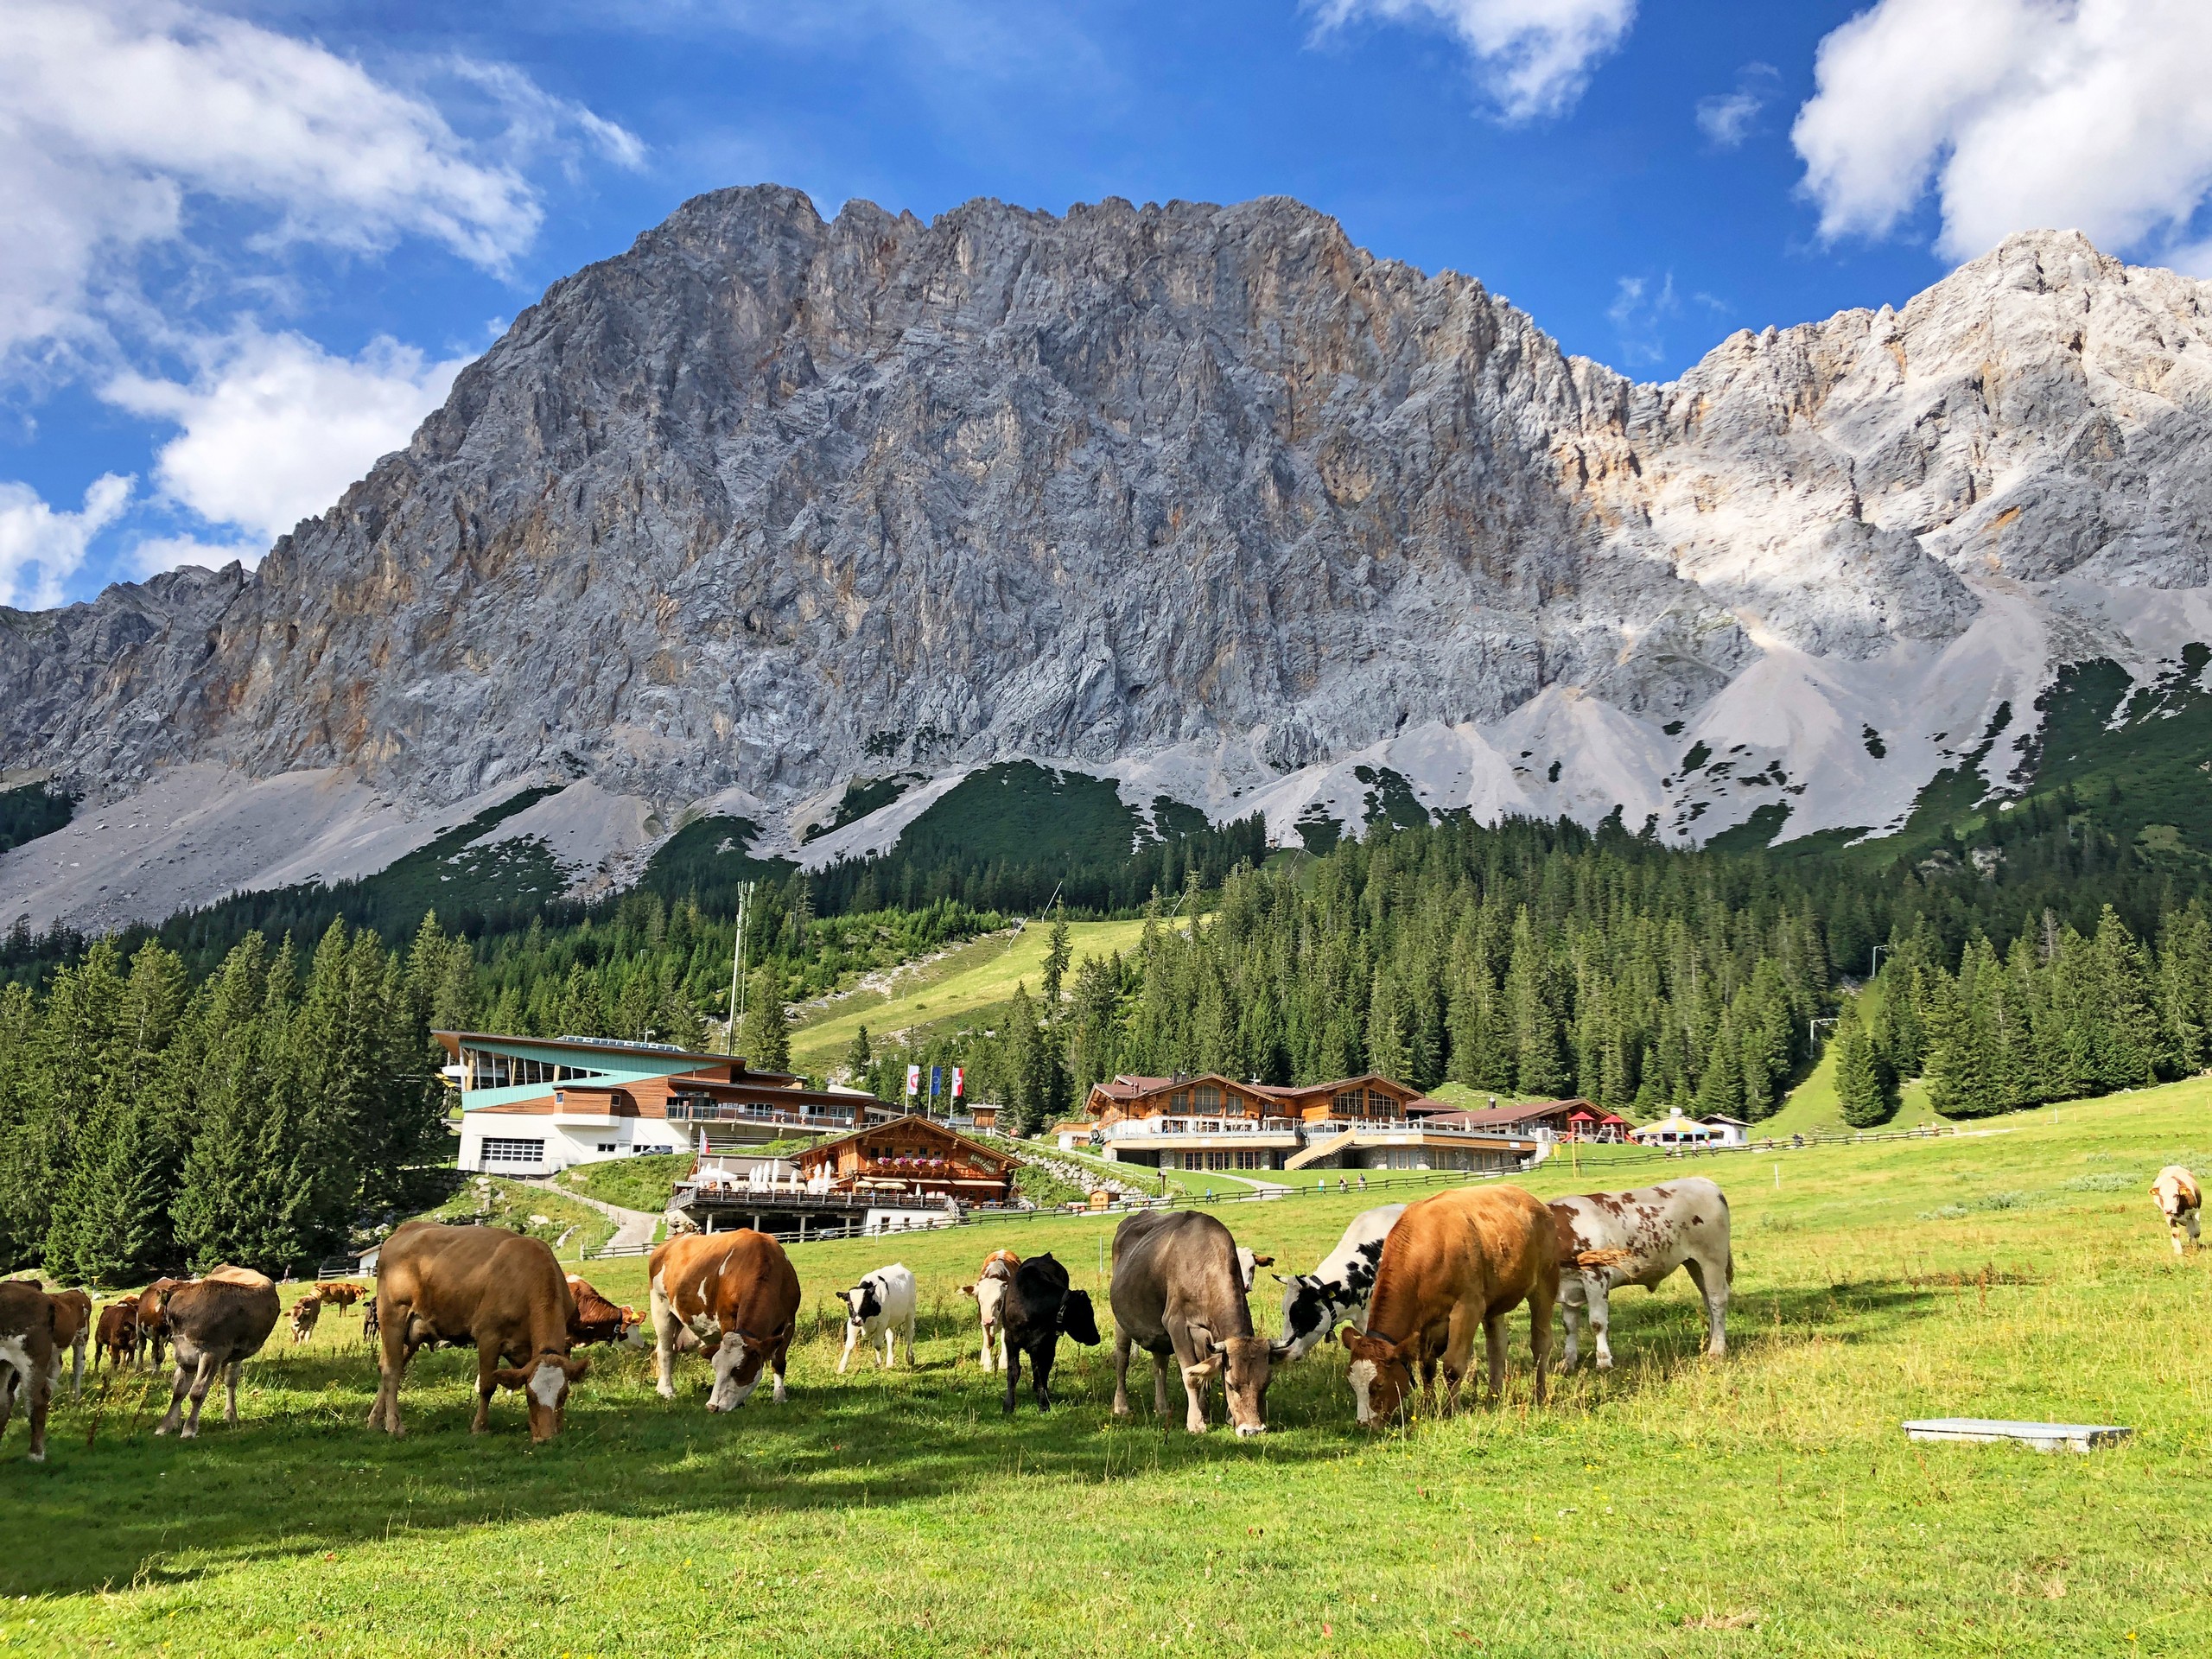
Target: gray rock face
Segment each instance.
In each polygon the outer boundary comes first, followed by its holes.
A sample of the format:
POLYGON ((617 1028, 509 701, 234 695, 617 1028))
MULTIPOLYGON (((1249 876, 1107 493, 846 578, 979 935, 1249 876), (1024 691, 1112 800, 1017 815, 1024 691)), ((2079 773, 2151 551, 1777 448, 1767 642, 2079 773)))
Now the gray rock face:
POLYGON ((459 380, 447 405, 328 512, 281 540, 254 575, 184 573, 58 613, 0 617, 0 731, 9 757, 116 791, 172 763, 209 760, 254 776, 340 766, 412 810, 530 779, 581 778, 666 808, 734 787, 785 804, 859 774, 1030 755, 1096 766, 1135 753, 1251 741, 1251 766, 1291 771, 1422 726, 1496 722, 1557 683, 1654 724, 1698 709, 1775 647, 1847 664, 1955 640, 1980 613, 1983 581, 2201 587, 2212 549, 2209 286, 2106 259, 2076 235, 2018 237, 1907 305, 1726 341, 1676 384, 1642 386, 1560 348, 1478 282, 1376 259, 1298 203, 1079 207, 1062 219, 978 200, 928 224, 855 202, 826 225, 798 192, 760 187, 697 198, 623 254, 558 283, 459 380))

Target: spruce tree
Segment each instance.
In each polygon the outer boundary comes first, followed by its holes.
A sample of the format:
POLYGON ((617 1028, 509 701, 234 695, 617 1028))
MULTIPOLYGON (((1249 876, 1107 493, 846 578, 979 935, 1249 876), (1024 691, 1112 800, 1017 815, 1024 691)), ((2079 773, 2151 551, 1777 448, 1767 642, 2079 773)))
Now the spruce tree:
POLYGON ((1896 1109, 1896 1102, 1886 1071, 1870 1032, 1860 1015, 1859 997, 1846 997, 1833 1039, 1837 1053, 1835 1084, 1844 1123, 1858 1128, 1872 1128, 1888 1121, 1896 1109))
POLYGON ((747 1007, 741 1018, 737 1048, 749 1067, 764 1071, 787 1071, 790 1065, 790 1039, 781 973, 772 964, 764 964, 750 978, 747 1007))
POLYGON ((874 1056, 866 1024, 861 1024, 857 1028, 845 1056, 845 1066, 849 1081, 855 1086, 865 1087, 874 1062, 874 1056))

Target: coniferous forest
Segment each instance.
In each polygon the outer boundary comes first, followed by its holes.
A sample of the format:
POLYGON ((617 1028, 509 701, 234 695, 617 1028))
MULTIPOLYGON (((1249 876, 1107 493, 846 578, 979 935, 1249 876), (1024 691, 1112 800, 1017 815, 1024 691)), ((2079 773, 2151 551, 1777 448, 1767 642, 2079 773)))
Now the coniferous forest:
MULTIPOLYGON (((1900 1082, 1920 1077, 1942 1113, 1971 1117, 2173 1077, 2203 1066, 2212 1031, 2212 922, 2196 866, 2152 859, 2074 810, 2019 812, 1986 848, 1821 850, 1801 856, 1669 849, 1618 823, 1377 824, 1324 854, 1240 861, 1214 881, 1194 862, 1180 894, 1152 893, 1142 941, 1125 955, 1075 959, 1058 925, 1039 984, 1021 986, 988 1027, 912 1049, 856 1040, 842 1072, 894 1099, 909 1062, 964 1065, 971 1098, 1001 1102, 1021 1128, 1054 1120, 1112 1073, 1217 1071, 1281 1083, 1380 1071, 1428 1088, 1450 1081, 1510 1095, 1582 1096, 1633 1116, 1681 1106, 1762 1121, 1831 1042, 1846 1121, 1873 1127, 1895 1111, 1900 1082)), ((158 938, 84 944, 0 988, 0 1262, 104 1283, 227 1258, 277 1269, 313 1264, 409 1201, 408 1170, 450 1162, 438 1027, 721 1045, 735 935, 727 897, 639 890, 576 921, 457 934, 427 913, 397 939, 337 919, 313 939, 250 933, 204 966, 158 938)), ((750 973, 737 1051, 767 1066, 789 1054, 786 1005, 850 985, 863 974, 1000 926, 1007 918, 946 896, 918 906, 816 914, 827 878, 795 873, 755 888, 745 944, 750 973)))

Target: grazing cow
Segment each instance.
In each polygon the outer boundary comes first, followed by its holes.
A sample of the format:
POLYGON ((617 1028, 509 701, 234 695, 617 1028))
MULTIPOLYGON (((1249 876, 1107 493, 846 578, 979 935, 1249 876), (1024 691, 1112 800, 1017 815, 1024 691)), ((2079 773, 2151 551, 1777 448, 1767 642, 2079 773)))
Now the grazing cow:
POLYGON ((706 1404, 710 1412, 734 1411, 749 1399, 765 1368, 773 1371, 773 1402, 785 1402, 785 1370, 802 1294, 798 1276, 780 1243, 765 1233, 744 1228, 727 1234, 689 1234, 671 1238, 655 1249, 649 1261, 650 1309, 655 1332, 658 1390, 664 1398, 674 1399, 673 1365, 683 1336, 690 1334, 710 1355, 714 1380, 706 1404))
POLYGON ((55 1340, 58 1351, 66 1346, 73 1351, 72 1398, 81 1398, 86 1349, 92 1326, 92 1303, 88 1294, 79 1288, 53 1293, 50 1298, 55 1305, 55 1340))
POLYGON ((1470 1365, 1478 1326, 1486 1337, 1489 1397, 1494 1405, 1503 1395, 1507 1344, 1504 1315, 1525 1300, 1530 1307, 1535 1402, 1543 1403, 1560 1276, 1557 1230, 1547 1206, 1517 1185, 1452 1190, 1408 1205, 1386 1238, 1373 1287, 1364 1333, 1338 1332, 1351 1357, 1348 1374, 1361 1424, 1379 1428, 1393 1417, 1412 1390, 1412 1363, 1421 1363, 1425 1391, 1431 1389, 1440 1357, 1446 1377, 1445 1406, 1450 1409, 1470 1365))
POLYGON ((563 1271, 543 1241, 489 1226, 453 1226, 416 1220, 401 1225, 384 1243, 378 1265, 376 1307, 380 1341, 380 1387, 367 1422, 396 1436, 403 1433, 397 1402, 405 1367, 422 1345, 436 1343, 473 1345, 478 1357, 477 1407, 471 1426, 472 1434, 488 1429, 490 1404, 499 1387, 524 1391, 532 1444, 547 1441, 561 1432, 571 1384, 588 1370, 589 1360, 571 1357, 570 1323, 575 1311, 563 1271))
POLYGON ((0 1281, 0 1433, 3 1433, 19 1395, 27 1402, 30 1437, 29 1459, 36 1463, 45 1459, 46 1424, 52 1391, 59 1373, 59 1352, 54 1332, 56 1311, 54 1301, 33 1282, 0 1281))
POLYGON ((120 1370, 126 1362, 136 1367, 139 1346, 138 1316, 139 1303, 135 1297, 106 1306, 99 1313, 95 1338, 94 1357, 95 1370, 103 1356, 108 1359, 113 1370, 120 1370))
POLYGON ((139 1294, 137 1327, 140 1342, 149 1348, 152 1368, 158 1370, 163 1363, 163 1348, 168 1338, 168 1327, 164 1309, 168 1294, 192 1281, 164 1277, 156 1280, 139 1294))
POLYGON ((1006 1382, 1004 1409, 1008 1415, 1014 1412, 1021 1355, 1029 1356, 1034 1398, 1039 1410, 1050 1409, 1049 1379, 1062 1333, 1085 1345, 1096 1345, 1101 1340, 1089 1294, 1071 1288, 1066 1269, 1048 1253, 1025 1261, 1014 1270, 1002 1311, 1006 1382))
POLYGON ((175 1361, 170 1408, 155 1432, 158 1435, 178 1430, 183 1402, 188 1389, 191 1409, 179 1438, 195 1438, 205 1396, 218 1373, 224 1374, 226 1384, 226 1422, 238 1423, 237 1395, 244 1361, 259 1352, 283 1313, 282 1300, 272 1280, 249 1268, 220 1265, 201 1277, 162 1293, 162 1309, 175 1361))
POLYGON ((632 1307, 612 1304, 592 1286, 579 1276, 570 1274, 566 1280, 575 1310, 569 1329, 574 1345, 627 1343, 640 1324, 632 1307))
POLYGON ((1563 1364, 1571 1370, 1580 1360, 1580 1329, 1586 1318, 1594 1335, 1597 1369, 1611 1369, 1613 1360, 1608 1340, 1610 1294, 1622 1285, 1639 1285, 1653 1290, 1678 1268, 1684 1269, 1707 1304, 1709 1356, 1719 1357, 1726 1352, 1725 1317, 1733 1274, 1729 1205, 1719 1186, 1707 1178, 1688 1178, 1627 1192, 1588 1194, 1552 1201, 1561 1275, 1560 1303, 1567 1330, 1563 1364))
POLYGON ((1222 1376, 1230 1416, 1239 1439, 1263 1433, 1266 1391, 1278 1350, 1254 1332, 1238 1247, 1221 1221, 1201 1211, 1142 1211, 1124 1218, 1115 1236, 1110 1299, 1116 1330, 1114 1415, 1128 1416, 1127 1374, 1132 1345, 1143 1347, 1154 1357, 1155 1413, 1164 1420, 1167 1410, 1166 1370, 1171 1354, 1179 1369, 1186 1399, 1185 1427, 1193 1434, 1208 1431, 1207 1402, 1215 1376, 1222 1376))
POLYGON ((1244 1247, 1237 1246, 1236 1254, 1241 1287, 1248 1297, 1256 1283, 1257 1272, 1260 1268, 1272 1266, 1275 1258, 1271 1255, 1257 1255, 1244 1247))
POLYGON ((2201 1188, 2190 1170, 2179 1165, 2162 1168, 2150 1189, 2160 1211, 2168 1223, 2171 1241, 2177 1256, 2184 1254, 2184 1236, 2191 1246, 2199 1243, 2200 1214, 2202 1201, 2201 1188))
POLYGON ((909 1368, 914 1364, 913 1347, 917 1313, 916 1287, 912 1273, 902 1263, 894 1263, 865 1274, 857 1286, 841 1294, 848 1307, 844 1348, 836 1370, 842 1375, 856 1346, 865 1341, 872 1352, 879 1335, 883 1344, 882 1366, 891 1367, 897 1339, 903 1333, 909 1368))
POLYGON ((1020 1266, 1020 1258, 1010 1250, 1000 1249, 987 1257, 976 1283, 962 1286, 960 1291, 977 1302, 982 1335, 982 1359, 987 1373, 997 1369, 1005 1300, 1014 1271, 1020 1266))
POLYGON ((362 1294, 362 1287, 349 1282, 328 1282, 317 1285, 315 1294, 321 1303, 337 1306, 342 1311, 351 1309, 362 1294))
POLYGON ((379 1325, 377 1302, 372 1295, 364 1304, 363 1332, 364 1340, 374 1345, 379 1337, 379 1325))
POLYGON ((323 1302, 318 1294, 310 1292, 298 1300, 292 1309, 290 1328, 292 1340, 296 1344, 308 1341, 316 1325, 323 1302))
POLYGON ((1407 1206, 1397 1203, 1366 1211, 1353 1218, 1332 1250, 1307 1274, 1274 1275, 1284 1287, 1282 1297, 1283 1362, 1298 1360, 1329 1339, 1338 1324, 1350 1323, 1357 1328, 1363 1319, 1386 1236, 1407 1206))

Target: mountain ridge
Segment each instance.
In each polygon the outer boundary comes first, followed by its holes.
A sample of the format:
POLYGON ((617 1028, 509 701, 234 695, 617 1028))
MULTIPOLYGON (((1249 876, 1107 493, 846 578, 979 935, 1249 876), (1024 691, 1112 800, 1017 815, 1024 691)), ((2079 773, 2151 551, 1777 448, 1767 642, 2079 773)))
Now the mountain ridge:
MULTIPOLYGON (((687 815, 721 811, 768 826, 764 849, 794 849, 852 780, 916 772, 935 783, 1014 758, 1113 777, 1143 812, 1161 794, 1226 818, 1262 810, 1279 842, 1314 811, 1355 825, 1378 770, 1399 774, 1427 809, 1656 818, 1669 836, 1694 839, 1786 803, 1787 833, 1892 825, 2004 704, 2028 710, 2062 662, 2107 656, 2143 673, 2204 638, 2212 491, 2187 461, 2212 420, 2206 283, 2115 262, 2070 232, 2017 236, 1907 302, 1727 339, 1674 382, 1643 385, 1574 356, 1472 277, 1378 259, 1296 202, 1081 206, 1057 218, 979 200, 927 222, 855 201, 826 223, 798 192, 760 186, 697 197, 623 253, 561 280, 472 366, 413 439, 246 573, 180 573, 57 612, 0 616, 0 734, 11 765, 67 779, 97 802, 195 814, 271 871, 353 874, 524 785, 569 785, 578 880, 615 882, 687 815)), ((184 895, 149 873, 197 856, 112 831, 100 884, 29 846, 0 858, 0 907, 100 920, 184 895)), ((899 817, 899 804, 804 845, 810 864, 870 849, 899 817)), ((531 810, 560 828, 563 796, 531 810)))

